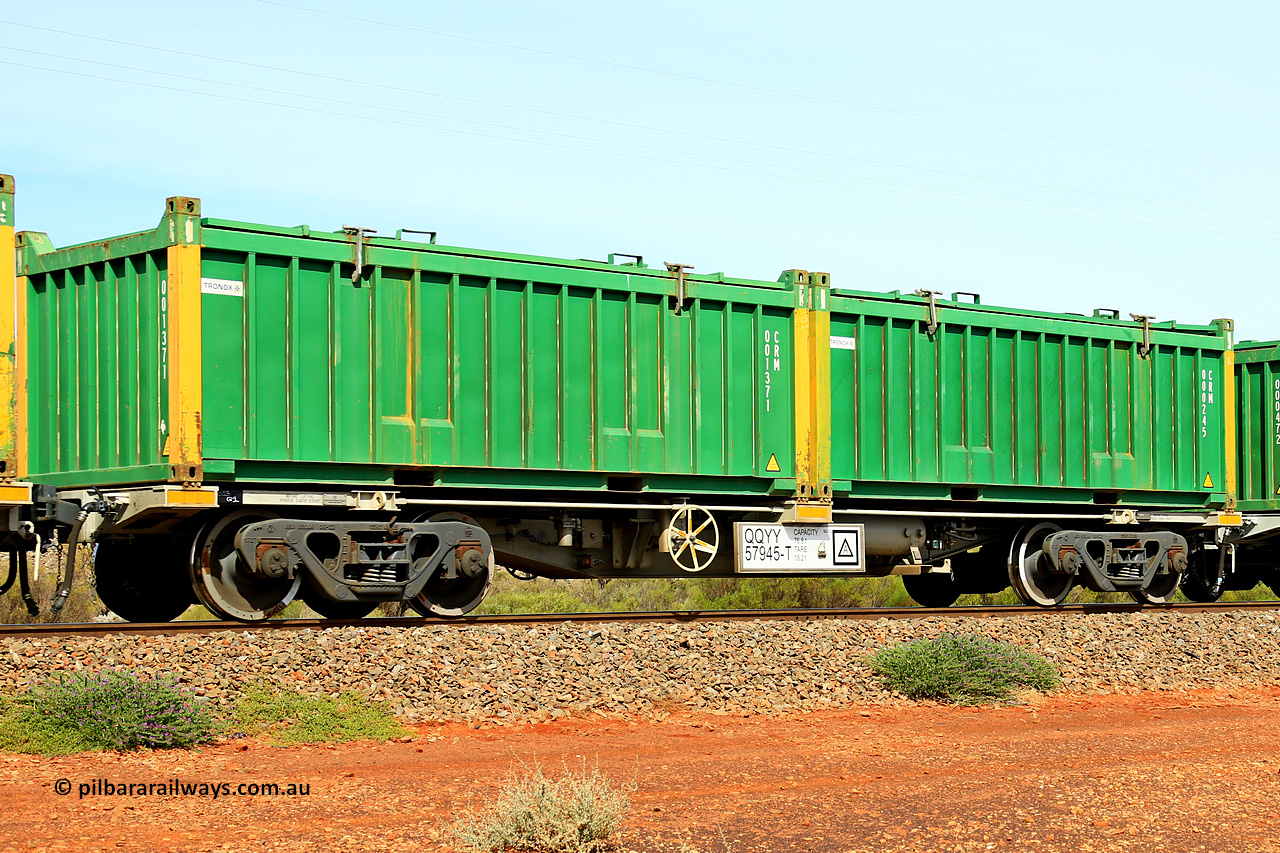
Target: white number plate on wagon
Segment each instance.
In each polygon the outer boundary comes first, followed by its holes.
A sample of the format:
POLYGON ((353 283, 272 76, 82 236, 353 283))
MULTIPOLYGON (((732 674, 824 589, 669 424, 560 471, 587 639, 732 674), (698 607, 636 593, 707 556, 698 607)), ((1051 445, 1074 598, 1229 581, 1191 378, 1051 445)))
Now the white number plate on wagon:
POLYGON ((859 573, 865 571, 864 529, 862 525, 803 525, 739 522, 734 524, 736 567, 737 573, 859 573))

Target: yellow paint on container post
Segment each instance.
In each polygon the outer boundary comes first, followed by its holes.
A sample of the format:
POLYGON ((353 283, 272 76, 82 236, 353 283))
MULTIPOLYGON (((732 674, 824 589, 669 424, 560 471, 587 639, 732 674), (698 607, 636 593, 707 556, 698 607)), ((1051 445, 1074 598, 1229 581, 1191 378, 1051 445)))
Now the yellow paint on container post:
POLYGON ((826 500, 831 498, 832 465, 831 406, 831 334, 830 275, 824 271, 811 274, 813 309, 810 316, 811 352, 811 417, 813 439, 811 467, 815 497, 826 500))
POLYGON ((794 270, 796 305, 793 320, 795 367, 795 419, 797 496, 825 501, 830 499, 831 476, 830 391, 831 380, 830 341, 830 276, 826 273, 794 270))
POLYGON ((162 296, 168 300, 168 321, 169 363, 168 367, 169 423, 168 449, 171 479, 192 482, 202 480, 202 447, 201 424, 202 394, 201 261, 201 248, 197 245, 174 245, 167 249, 167 279, 162 286, 162 296))
POLYGON ((1234 509, 1236 505, 1238 489, 1237 448, 1237 416, 1234 359, 1234 351, 1230 348, 1224 352, 1224 416, 1225 434, 1224 438, 1226 509, 1234 509))
POLYGON ((18 468, 17 450, 19 426, 18 398, 20 393, 17 370, 18 352, 19 280, 16 274, 16 244, 14 214, 14 178, 8 175, 0 175, 0 477, 7 479, 16 476, 18 468))
POLYGON ((795 471, 797 496, 804 498, 810 497, 812 486, 811 455, 815 438, 812 431, 811 370, 811 338, 810 313, 808 301, 811 291, 807 270, 794 270, 794 284, 796 296, 796 305, 793 316, 795 439, 795 471))
POLYGON ((26 477, 30 471, 29 456, 28 374, 27 297, 29 284, 27 276, 20 276, 16 278, 15 295, 16 328, 14 345, 15 357, 13 382, 15 395, 14 420, 14 478, 26 477))

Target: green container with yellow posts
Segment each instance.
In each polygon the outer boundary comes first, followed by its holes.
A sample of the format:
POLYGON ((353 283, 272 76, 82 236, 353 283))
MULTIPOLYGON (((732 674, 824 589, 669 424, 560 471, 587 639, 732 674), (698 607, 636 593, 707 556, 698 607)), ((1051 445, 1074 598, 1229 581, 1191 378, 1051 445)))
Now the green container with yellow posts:
POLYGON ((96 579, 107 606, 130 619, 170 619, 195 599, 227 619, 262 620, 299 595, 325 616, 358 617, 383 601, 407 601, 423 613, 462 616, 482 600, 497 565, 523 577, 657 577, 703 575, 902 575, 913 597, 932 604, 1012 584, 1023 599, 1052 606, 1077 583, 1160 602, 1171 597, 1199 540, 1232 523, 1236 460, 1230 322, 1201 326, 994 308, 953 298, 834 289, 829 273, 787 269, 776 281, 737 278, 629 255, 575 261, 447 246, 427 232, 277 227, 204 217, 197 198, 173 197, 156 228, 61 249, 37 231, 17 234, 11 370, 0 381, 12 404, 5 458, 11 476, 36 485, 31 526, 40 535, 81 520, 72 538, 96 542, 96 579))

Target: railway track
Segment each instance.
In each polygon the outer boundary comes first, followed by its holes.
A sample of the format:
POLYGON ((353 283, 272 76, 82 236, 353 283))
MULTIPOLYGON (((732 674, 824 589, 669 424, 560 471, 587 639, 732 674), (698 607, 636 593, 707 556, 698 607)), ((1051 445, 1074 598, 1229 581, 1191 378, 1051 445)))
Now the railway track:
POLYGON ((150 623, 68 623, 0 625, 0 638, 176 634, 191 633, 322 630, 341 627, 386 628, 443 627, 458 628, 504 625, 538 625, 570 623, 651 622, 697 623, 715 621, 799 621, 831 619, 994 618, 1072 614, 1083 616, 1092 614, 1148 612, 1224 612, 1280 609, 1280 600, 1173 604, 1102 603, 1067 605, 1051 608, 1015 605, 926 608, 921 607, 651 612, 493 615, 450 619, 427 617, 373 617, 354 620, 305 619, 272 620, 256 623, 205 621, 150 623))

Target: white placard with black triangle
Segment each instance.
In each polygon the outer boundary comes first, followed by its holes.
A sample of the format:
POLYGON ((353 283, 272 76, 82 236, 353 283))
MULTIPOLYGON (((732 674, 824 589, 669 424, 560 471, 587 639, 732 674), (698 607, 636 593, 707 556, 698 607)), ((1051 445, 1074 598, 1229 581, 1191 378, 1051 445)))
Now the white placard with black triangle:
POLYGON ((863 571, 863 557, 862 530, 861 526, 833 528, 833 545, 834 549, 833 566, 853 571, 863 571))

